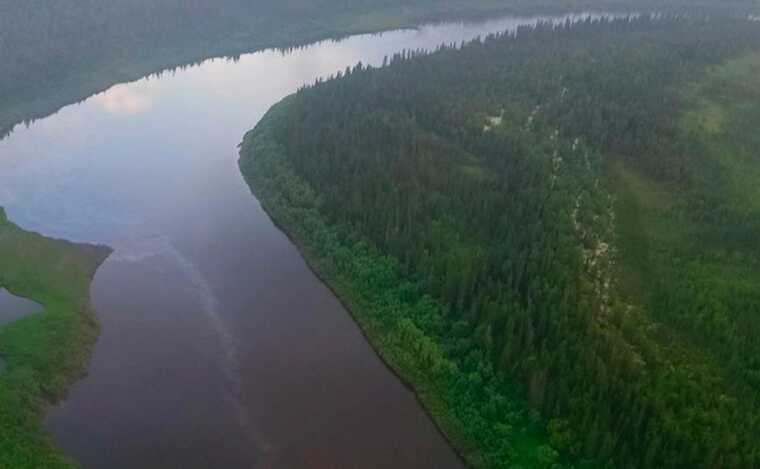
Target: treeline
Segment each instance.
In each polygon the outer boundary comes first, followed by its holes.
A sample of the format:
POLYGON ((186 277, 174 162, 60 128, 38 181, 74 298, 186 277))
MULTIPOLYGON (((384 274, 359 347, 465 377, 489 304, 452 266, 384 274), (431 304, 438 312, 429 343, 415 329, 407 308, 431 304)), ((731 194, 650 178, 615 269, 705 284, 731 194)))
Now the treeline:
POLYGON ((221 40, 228 34, 233 35, 243 33, 253 36, 266 26, 265 21, 283 21, 279 29, 293 32, 307 23, 300 18, 316 19, 328 11, 335 14, 346 8, 366 8, 371 2, 365 0, 323 1, 306 2, 302 0, 262 1, 238 0, 121 0, 99 1, 65 0, 31 0, 26 2, 5 1, 0 6, 0 53, 4 71, 0 84, 0 97, 21 90, 21 86, 33 87, 61 77, 63 67, 77 67, 83 62, 101 60, 107 54, 125 55, 124 51, 137 56, 150 53, 151 49, 176 45, 188 41, 199 46, 209 41, 221 40), (290 30, 288 22, 293 20, 296 24, 290 30))
POLYGON ((214 56, 227 55, 233 56, 266 47, 297 45, 323 38, 411 25, 421 22, 502 13, 559 13, 586 9, 645 10, 719 8, 723 11, 746 12, 757 7, 752 0, 722 1, 719 6, 712 0, 492 0, 417 0, 410 2, 399 0, 113 0, 104 1, 84 0, 0 0, 0 62, 3 72, 0 76, 0 136, 8 132, 14 124, 46 115, 61 106, 82 99, 119 81, 133 80, 145 75, 214 56))
POLYGON ((0 0, 0 60, 3 72, 0 76, 0 137, 4 136, 15 124, 44 116, 69 103, 85 98, 118 82, 134 80, 151 73, 217 56, 233 56, 268 47, 299 45, 319 39, 364 31, 373 31, 446 15, 462 15, 502 9, 497 0, 481 0, 470 6, 471 2, 419 0, 411 4, 398 0, 281 0, 113 0, 103 1, 81 0, 0 0))
MULTIPOLYGON (((43 116, 60 106, 88 96, 118 81, 133 80, 150 73, 219 55, 235 55, 267 47, 297 45, 328 37, 409 25, 415 22, 504 11, 512 7, 523 9, 531 6, 527 0, 432 1, 368 0, 114 0, 103 1, 82 0, 0 0, 0 63, 4 72, 0 75, 0 136, 17 123, 43 116)), ((556 5, 558 0, 545 0, 542 4, 556 5)))
MULTIPOLYGON (((430 54, 408 51, 391 58, 382 69, 359 66, 305 88, 270 113, 243 146, 241 166, 254 190, 273 214, 311 252, 344 297, 358 297, 357 315, 365 327, 373 321, 384 323, 386 351, 402 358, 433 347, 448 365, 421 364, 412 380, 446 404, 434 412, 475 466, 504 468, 526 460, 538 466, 600 464, 615 467, 758 467, 760 463, 760 393, 752 373, 724 372, 757 365, 758 342, 747 333, 683 326, 691 313, 690 287, 673 285, 680 272, 664 266, 676 251, 635 249, 637 241, 620 228, 638 227, 619 187, 609 183, 613 168, 624 167, 678 195, 669 222, 711 219, 732 222, 743 233, 747 256, 758 252, 748 235, 757 224, 731 217, 731 211, 706 202, 704 150, 678 122, 686 107, 685 84, 726 60, 760 48, 760 27, 748 20, 642 17, 523 28, 514 36, 499 36, 430 54), (506 379, 516 381, 528 406, 540 413, 551 447, 528 450, 511 429, 527 422, 490 409, 511 394, 506 379), (436 381, 441 369, 454 370, 451 387, 436 381), (446 397, 454 389, 467 390, 467 404, 446 397), (395 310, 376 307, 389 302, 402 306, 395 310), (521 460, 521 452, 542 456, 521 460), (665 255, 662 264, 648 258, 665 255), (435 307, 415 308, 417 302, 435 307)), ((709 293, 701 292, 700 315, 723 315, 718 325, 739 317, 751 332, 760 324, 752 297, 729 303, 740 312, 710 311, 709 293)))

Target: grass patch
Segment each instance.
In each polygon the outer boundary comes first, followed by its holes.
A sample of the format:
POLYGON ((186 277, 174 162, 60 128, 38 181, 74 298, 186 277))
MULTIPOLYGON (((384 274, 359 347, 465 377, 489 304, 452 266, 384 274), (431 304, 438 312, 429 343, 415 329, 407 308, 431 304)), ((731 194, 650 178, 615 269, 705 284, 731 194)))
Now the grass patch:
POLYGON ((757 104, 760 100, 760 54, 753 54, 729 61, 710 71, 705 78, 689 87, 686 94, 689 107, 681 122, 683 128, 698 138, 702 137, 705 150, 705 156, 722 170, 726 192, 730 198, 729 205, 740 210, 750 209, 752 217, 760 215, 760 163, 760 108, 757 104))
POLYGON ((614 159, 607 165, 612 189, 617 196, 618 236, 622 261, 618 267, 623 292, 636 303, 643 305, 651 318, 670 327, 674 337, 692 351, 702 350, 732 398, 737 398, 747 412, 755 412, 757 396, 760 391, 760 362, 756 358, 760 352, 756 338, 760 330, 760 246, 757 242, 760 229, 760 138, 757 131, 760 122, 760 54, 750 54, 724 63, 711 69, 704 77, 684 88, 686 108, 678 125, 683 139, 690 142, 686 175, 681 183, 665 184, 634 169, 622 159, 614 159))
POLYGON ((39 302, 44 308, 42 313, 25 317, 0 329, 0 353, 8 366, 0 375, 0 468, 59 468, 72 467, 73 463, 57 451, 40 427, 42 413, 46 405, 64 395, 68 384, 83 372, 91 347, 97 335, 97 326, 88 309, 90 281, 99 265, 111 252, 106 247, 82 245, 51 239, 22 230, 7 220, 4 211, 0 208, 0 285, 15 294, 39 302))

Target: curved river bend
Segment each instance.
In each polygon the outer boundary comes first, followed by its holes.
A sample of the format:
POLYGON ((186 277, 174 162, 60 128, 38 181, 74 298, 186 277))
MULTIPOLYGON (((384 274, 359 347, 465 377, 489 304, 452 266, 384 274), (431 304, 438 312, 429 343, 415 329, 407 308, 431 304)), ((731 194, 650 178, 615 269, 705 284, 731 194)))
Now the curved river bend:
POLYGON ((102 328, 86 378, 74 385, 66 401, 52 409, 45 423, 60 447, 88 468, 397 468, 458 468, 463 466, 411 394, 380 362, 339 302, 308 268, 293 245, 270 221, 242 179, 237 166, 237 143, 271 105, 300 86, 358 63, 380 65, 384 57, 405 49, 427 49, 537 22, 537 18, 508 18, 472 24, 449 24, 322 42, 287 53, 270 50, 243 56, 238 61, 209 60, 199 66, 119 85, 25 128, 19 127, 0 144, 0 202, 14 223, 49 236, 111 245, 116 251, 99 270, 92 287, 93 302, 102 328))

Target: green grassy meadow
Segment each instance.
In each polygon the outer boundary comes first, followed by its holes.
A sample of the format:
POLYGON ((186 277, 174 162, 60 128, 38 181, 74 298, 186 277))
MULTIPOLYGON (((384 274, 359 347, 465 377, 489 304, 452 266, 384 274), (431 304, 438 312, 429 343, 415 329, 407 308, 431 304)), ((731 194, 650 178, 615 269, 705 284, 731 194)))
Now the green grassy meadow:
POLYGON ((97 337, 97 326, 89 310, 89 286, 96 269, 110 253, 109 248, 77 244, 51 239, 24 231, 9 221, 0 208, 0 285, 16 295, 31 299, 43 305, 43 313, 25 317, 0 329, 0 353, 7 364, 6 370, 0 374, 0 468, 59 468, 72 467, 74 463, 58 453, 40 426, 43 411, 47 405, 64 396, 67 386, 84 371, 91 347, 97 337))
POLYGON ((697 360, 705 364, 722 383, 730 383, 730 397, 743 396, 750 402, 758 400, 757 391, 760 385, 760 346, 757 316, 760 312, 760 241, 760 131, 760 59, 760 55, 747 55, 711 68, 704 77, 684 88, 686 110, 681 115, 679 125, 683 136, 689 143, 687 182, 675 185, 651 178, 619 161, 609 164, 608 172, 618 200, 618 237, 622 260, 619 270, 621 290, 632 302, 641 304, 648 312, 651 320, 669 326, 670 335, 661 338, 669 345, 679 343, 697 360))

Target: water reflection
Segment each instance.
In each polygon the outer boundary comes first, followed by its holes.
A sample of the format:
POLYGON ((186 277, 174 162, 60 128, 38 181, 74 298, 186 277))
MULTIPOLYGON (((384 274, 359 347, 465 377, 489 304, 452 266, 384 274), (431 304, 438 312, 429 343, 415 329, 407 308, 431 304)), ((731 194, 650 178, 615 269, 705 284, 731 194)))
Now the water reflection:
POLYGON ((149 81, 143 81, 135 84, 131 86, 124 84, 115 85, 106 91, 94 97, 93 100, 101 105, 106 112, 113 114, 136 114, 148 111, 152 106, 152 89, 149 81))
MULTIPOLYGON (((453 43, 538 22, 542 18, 507 18, 479 23, 464 23, 422 27, 418 29, 355 37, 337 42, 326 41, 284 54, 274 50, 245 55, 235 62, 222 59, 211 60, 176 74, 119 85, 78 105, 68 107, 28 128, 17 128, 10 138, 0 142, 0 206, 5 206, 11 219, 26 228, 73 240, 111 243, 138 225, 145 227, 171 216, 175 209, 202 191, 210 167, 235 158, 228 150, 260 117, 276 101, 303 85, 362 61, 366 64, 379 65, 386 56, 405 49, 431 49, 443 43, 453 43)), ((601 16, 585 14, 552 18, 555 22, 601 16)))

